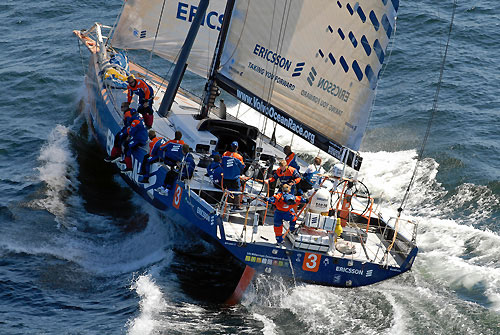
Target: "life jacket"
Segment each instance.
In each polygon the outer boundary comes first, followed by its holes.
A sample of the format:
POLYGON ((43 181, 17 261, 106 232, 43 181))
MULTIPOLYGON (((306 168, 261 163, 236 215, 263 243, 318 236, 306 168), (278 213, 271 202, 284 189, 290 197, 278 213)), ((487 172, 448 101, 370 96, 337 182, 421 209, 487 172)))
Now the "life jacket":
POLYGON ((128 127, 131 125, 132 121, 141 119, 141 117, 139 113, 137 113, 136 109, 130 108, 124 113, 123 119, 125 128, 126 127, 128 127))
POLYGON ((287 163, 287 165, 294 168, 298 171, 300 170, 300 167, 296 161, 295 157, 296 159, 295 153, 292 152, 292 153, 285 158, 285 160, 287 163))
POLYGON ((149 85, 144 81, 140 79, 134 79, 136 80, 136 84, 133 88, 129 85, 127 86, 128 90, 127 100, 129 103, 133 100, 132 99, 133 94, 136 94, 139 98, 139 104, 142 104, 144 101, 149 100, 153 98, 153 90, 151 86, 149 85))
POLYGON ((154 157, 158 156, 158 152, 161 146, 161 145, 165 143, 166 139, 162 137, 154 137, 149 143, 149 149, 150 147, 149 153, 150 157, 154 157))
POLYGON ((295 213, 297 207, 297 203, 301 201, 301 197, 295 196, 289 193, 279 193, 273 196, 274 200, 274 206, 275 204, 277 210, 280 211, 295 213))
POLYGON ((244 163, 243 158, 240 154, 236 152, 226 151, 223 155, 223 157, 233 157, 238 159, 243 165, 244 167, 244 163))
POLYGON ((283 184, 287 183, 292 180, 297 184, 299 183, 301 179, 300 175, 296 169, 292 167, 288 166, 285 170, 286 171, 282 171, 279 167, 275 172, 274 175, 270 179, 271 182, 277 180, 281 180, 279 181, 283 184))
POLYGON ((186 143, 182 140, 170 139, 172 140, 168 140, 166 143, 166 144, 171 143, 177 143, 182 145, 186 143))
POLYGON ((233 180, 239 178, 244 167, 243 159, 241 155, 235 152, 226 151, 222 157, 222 166, 223 170, 224 178, 225 179, 233 180))

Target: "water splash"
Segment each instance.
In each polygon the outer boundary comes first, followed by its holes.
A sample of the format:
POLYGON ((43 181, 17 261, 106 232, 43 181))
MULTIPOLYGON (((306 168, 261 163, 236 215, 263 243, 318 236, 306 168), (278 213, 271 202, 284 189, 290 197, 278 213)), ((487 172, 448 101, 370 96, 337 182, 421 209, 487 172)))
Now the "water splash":
POLYGON ((61 125, 57 125, 50 134, 46 144, 42 147, 38 159, 41 165, 37 168, 39 172, 39 179, 46 184, 45 193, 45 198, 36 200, 33 205, 39 208, 43 208, 55 215, 56 221, 60 224, 64 224, 70 206, 79 204, 79 197, 70 197, 76 193, 78 186, 78 182, 76 176, 78 172, 78 164, 71 150, 68 137, 71 131, 70 128, 61 125))
POLYGON ((157 329, 161 326, 160 316, 162 312, 169 307, 159 287, 155 282, 151 275, 141 275, 132 283, 131 290, 135 290, 140 299, 139 306, 139 316, 129 322, 127 326, 129 335, 147 335, 155 333, 157 329))

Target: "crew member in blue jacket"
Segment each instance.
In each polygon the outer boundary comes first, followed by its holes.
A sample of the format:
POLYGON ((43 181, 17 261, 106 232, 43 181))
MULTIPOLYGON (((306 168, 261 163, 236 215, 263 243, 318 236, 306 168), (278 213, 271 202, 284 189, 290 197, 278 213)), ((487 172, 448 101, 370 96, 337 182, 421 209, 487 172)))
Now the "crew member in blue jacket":
MULTIPOLYGON (((222 184, 223 188, 232 191, 241 191, 240 176, 245 166, 244 162, 242 157, 237 151, 239 145, 237 141, 233 141, 231 144, 230 149, 223 154, 222 161, 223 177, 222 184)), ((242 195, 233 197, 235 207, 238 207, 241 202, 242 195)))
POLYGON ((114 144, 110 155, 105 158, 105 161, 109 162, 113 162, 121 157, 123 151, 121 146, 124 145, 128 137, 128 129, 133 121, 142 119, 139 113, 133 108, 129 108, 129 103, 125 102, 121 104, 121 109, 124 114, 123 117, 123 123, 124 125, 120 131, 115 135, 114 144))
POLYGON ((222 162, 221 158, 219 154, 215 154, 213 160, 213 161, 207 168, 207 174, 210 178, 212 181, 214 186, 218 188, 222 188, 221 186, 223 170, 222 166, 222 162))
POLYGON ((128 139, 124 145, 126 149, 125 154, 125 159, 124 159, 126 166, 126 171, 132 171, 132 158, 131 160, 132 151, 141 146, 147 145, 148 137, 148 132, 142 118, 133 120, 127 130, 128 135, 128 139))
POLYGON ((144 175, 143 176, 141 182, 148 183, 150 174, 150 168, 151 164, 155 163, 160 161, 160 147, 168 141, 165 138, 157 136, 155 130, 148 130, 149 142, 149 153, 144 156, 140 174, 144 175))
POLYGON ((181 150, 181 160, 177 166, 173 166, 167 173, 163 185, 157 188, 158 193, 167 196, 170 190, 173 186, 175 181, 178 177, 180 171, 181 180, 189 179, 193 176, 196 164, 192 155, 189 151, 190 151, 190 145, 184 144, 181 150))
POLYGON ((176 166, 178 162, 180 162, 183 158, 182 148, 183 144, 178 143, 174 142, 167 142, 167 143, 160 146, 159 150, 159 154, 160 156, 163 160, 165 164, 171 167, 172 167, 176 166))

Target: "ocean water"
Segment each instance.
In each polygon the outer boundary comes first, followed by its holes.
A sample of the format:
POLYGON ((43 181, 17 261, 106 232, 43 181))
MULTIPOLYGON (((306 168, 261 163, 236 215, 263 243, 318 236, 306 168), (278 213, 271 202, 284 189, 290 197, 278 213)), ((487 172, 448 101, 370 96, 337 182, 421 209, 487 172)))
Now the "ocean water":
MULTIPOLYGON (((462 2, 458 4, 439 102, 431 133, 404 214, 419 222, 419 255, 411 272, 371 287, 348 290, 308 285, 291 286, 277 279, 257 277, 240 304, 230 308, 202 300, 182 283, 188 267, 196 268, 197 262, 184 255, 189 249, 207 250, 211 248, 177 228, 127 188, 111 168, 102 162, 97 145, 89 139, 81 112, 85 101, 83 79, 88 57, 86 50, 80 50, 71 30, 90 27, 95 20, 112 26, 121 7, 121 1, 21 1, 5 0, 0 3, 0 53, 3 62, 0 71, 4 86, 0 108, 0 307, 0 334, 493 334, 500 334, 500 97, 500 69, 496 65, 500 39, 500 11, 495 0, 462 2)), ((378 94, 362 149, 364 161, 360 176, 373 193, 381 197, 383 205, 395 211, 412 174, 430 114, 451 17, 452 1, 402 1, 391 53, 378 88, 378 94)), ((205 83, 188 77, 183 86, 198 94, 205 83)), ((167 73, 167 65, 153 59, 158 73, 167 73)), ((237 111, 235 100, 226 99, 232 113, 237 111)), ((296 152, 308 150, 296 141, 296 152)), ((135 56, 148 62, 149 56, 139 53, 135 56)))

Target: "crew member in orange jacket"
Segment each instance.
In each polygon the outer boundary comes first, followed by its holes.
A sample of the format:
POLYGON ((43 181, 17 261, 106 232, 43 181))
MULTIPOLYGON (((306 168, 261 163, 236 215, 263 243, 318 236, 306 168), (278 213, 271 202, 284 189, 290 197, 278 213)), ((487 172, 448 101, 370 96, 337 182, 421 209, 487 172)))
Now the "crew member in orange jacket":
POLYGON ((279 163, 279 168, 275 171, 273 176, 265 181, 266 183, 273 182, 279 179, 282 185, 287 184, 291 187, 291 192, 295 195, 295 185, 301 181, 301 176, 295 168, 288 166, 285 160, 281 160, 279 163))
POLYGON ((282 192, 275 195, 265 199, 269 202, 275 205, 276 209, 274 213, 274 230, 277 244, 283 243, 283 231, 282 227, 283 225, 283 221, 289 221, 290 225, 289 228, 290 232, 294 233, 297 218, 296 213, 296 208, 299 203, 306 203, 307 199, 299 196, 295 196, 290 193, 291 188, 288 184, 284 184, 282 188, 282 192))
POLYGON ((180 144, 182 145, 186 143, 181 139, 182 137, 182 132, 178 130, 176 131, 175 132, 174 139, 168 140, 166 143, 166 144, 171 143, 175 143, 180 144))
POLYGON ((300 171, 300 167, 297 162, 296 160, 296 156, 294 152, 292 152, 291 147, 290 145, 286 145, 283 149, 283 153, 284 152, 286 156, 285 161, 286 161, 288 166, 295 168, 299 173, 300 171))
POLYGON ((137 79, 131 74, 127 79, 128 84, 127 88, 128 90, 127 101, 129 104, 132 102, 133 94, 135 94, 139 96, 138 112, 143 116, 145 124, 148 129, 152 127, 153 121, 153 108, 152 110, 154 92, 151 86, 147 84, 144 80, 137 79))

